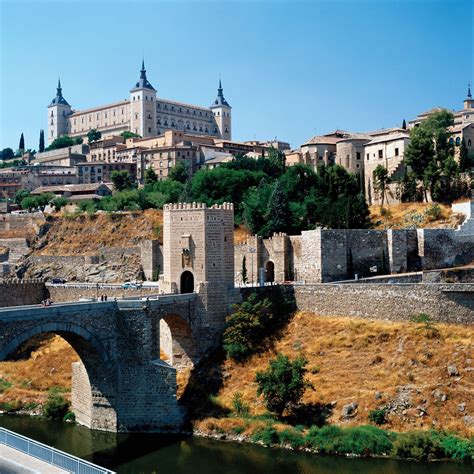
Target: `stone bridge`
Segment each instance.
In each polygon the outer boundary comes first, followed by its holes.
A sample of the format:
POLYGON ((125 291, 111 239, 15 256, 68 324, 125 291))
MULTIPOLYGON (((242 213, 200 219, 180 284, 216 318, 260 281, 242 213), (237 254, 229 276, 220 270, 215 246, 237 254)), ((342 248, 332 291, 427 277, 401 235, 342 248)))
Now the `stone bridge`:
POLYGON ((72 406, 78 422, 94 429, 113 431, 149 430, 170 432, 179 430, 182 424, 183 416, 176 399, 176 370, 185 367, 191 367, 220 337, 223 321, 218 325, 209 325, 206 308, 206 289, 201 286, 198 293, 165 295, 147 300, 128 299, 105 302, 81 302, 54 304, 48 307, 37 306, 19 306, 0 309, 0 361, 5 359, 31 337, 43 334, 53 333, 62 336, 74 349, 82 360, 73 365, 72 406))

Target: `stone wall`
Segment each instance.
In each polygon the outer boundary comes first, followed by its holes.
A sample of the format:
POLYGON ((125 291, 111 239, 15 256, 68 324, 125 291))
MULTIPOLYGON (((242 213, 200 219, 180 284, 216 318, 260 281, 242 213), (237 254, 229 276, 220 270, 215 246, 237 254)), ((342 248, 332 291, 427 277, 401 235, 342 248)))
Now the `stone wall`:
POLYGON ((145 240, 141 242, 140 250, 141 254, 141 264, 145 278, 149 281, 157 281, 159 276, 163 271, 163 249, 158 240, 145 240))
POLYGON ((294 298, 298 310, 309 312, 324 316, 358 317, 362 318, 401 321, 409 321, 414 315, 425 313, 438 322, 457 324, 474 324, 474 284, 465 283, 451 284, 366 284, 362 283, 348 284, 330 284, 326 283, 275 287, 267 287, 259 288, 252 290, 271 296, 272 291, 284 291, 288 299, 294 298))
POLYGON ((28 229, 38 232, 41 224, 45 222, 44 214, 40 213, 32 213, 23 215, 13 214, 0 214, 0 235, 4 232, 17 231, 15 230, 25 231, 28 229))
POLYGON ((121 288, 102 288, 99 284, 99 289, 93 285, 89 287, 47 286, 50 297, 54 302, 70 302, 77 301, 81 298, 95 298, 99 295, 107 295, 108 300, 133 297, 145 297, 155 295, 159 292, 158 288, 149 288, 133 289, 129 288, 125 289, 121 288))
POLYGON ((22 305, 28 305, 39 304, 47 295, 46 288, 44 282, 40 280, 0 280, 0 307, 6 307, 22 305))

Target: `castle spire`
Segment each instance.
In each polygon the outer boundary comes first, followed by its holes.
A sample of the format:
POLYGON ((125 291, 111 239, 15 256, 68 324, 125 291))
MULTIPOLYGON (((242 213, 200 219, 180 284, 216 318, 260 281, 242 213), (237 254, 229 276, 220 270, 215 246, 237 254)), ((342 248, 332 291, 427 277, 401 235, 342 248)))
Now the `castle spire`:
POLYGON ((148 80, 146 76, 146 71, 144 62, 144 58, 142 58, 142 63, 140 71, 140 78, 138 82, 136 83, 134 88, 132 88, 132 92, 134 90, 146 88, 147 89, 155 90, 151 84, 148 80))
POLYGON ((471 99, 472 97, 470 86, 470 82, 468 82, 468 87, 467 98, 471 99))
POLYGON ((50 105, 56 105, 60 104, 69 106, 69 105, 62 95, 62 89, 61 84, 60 77, 58 77, 58 81, 57 88, 56 96, 53 99, 50 105))
POLYGON ((212 105, 213 107, 216 106, 224 105, 230 107, 230 106, 224 97, 223 93, 223 89, 222 85, 221 78, 219 78, 219 83, 217 97, 213 104, 212 105))

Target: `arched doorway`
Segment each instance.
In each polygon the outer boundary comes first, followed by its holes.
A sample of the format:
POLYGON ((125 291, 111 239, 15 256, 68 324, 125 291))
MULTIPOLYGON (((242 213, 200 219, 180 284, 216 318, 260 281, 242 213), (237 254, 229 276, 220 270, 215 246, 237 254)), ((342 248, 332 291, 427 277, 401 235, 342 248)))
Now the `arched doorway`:
POLYGON ((194 292, 194 278, 193 274, 189 271, 185 271, 181 274, 180 283, 180 292, 181 294, 190 293, 194 292))
POLYGON ((266 265, 266 282, 268 282, 273 283, 275 278, 274 271, 274 264, 272 261, 268 261, 266 265))

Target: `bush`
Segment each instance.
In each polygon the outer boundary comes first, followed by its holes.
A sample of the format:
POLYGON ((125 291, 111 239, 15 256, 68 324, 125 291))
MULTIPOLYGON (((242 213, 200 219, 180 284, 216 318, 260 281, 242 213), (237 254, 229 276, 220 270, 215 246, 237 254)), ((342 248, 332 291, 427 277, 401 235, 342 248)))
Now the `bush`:
POLYGON ((236 392, 233 396, 232 400, 232 404, 234 412, 238 415, 241 416, 248 416, 249 412, 249 407, 248 405, 244 403, 242 394, 240 392, 236 392))
POLYGON ((12 383, 3 378, 0 377, 0 394, 8 390, 12 385, 12 383))
POLYGON ((425 461, 437 459, 444 457, 444 452, 438 435, 432 431, 411 431, 413 432, 399 433, 397 436, 393 444, 393 449, 392 451, 394 455, 403 459, 407 459, 419 461, 425 461))
POLYGON ((267 426, 267 427, 259 429, 254 432, 252 436, 252 441, 257 442, 262 442, 263 444, 268 446, 274 444, 278 444, 280 440, 278 433, 273 426, 267 426))
POLYGON ((226 318, 226 327, 223 338, 224 347, 228 357, 238 361, 243 361, 260 347, 260 342, 266 334, 266 331, 273 319, 273 314, 271 311, 271 303, 267 298, 258 302, 256 294, 251 294, 247 300, 240 304, 234 306, 234 312, 226 318))
POLYGON ((278 415, 276 416, 281 416, 284 410, 296 407, 302 398, 304 391, 313 386, 305 379, 306 371, 306 359, 301 356, 292 361, 286 356, 282 354, 278 354, 276 358, 270 361, 269 365, 265 371, 256 373, 256 381, 258 384, 257 396, 263 394, 268 409, 278 415))
POLYGON ((53 388, 49 390, 48 397, 47 401, 43 408, 43 414, 46 418, 55 419, 63 419, 69 411, 69 402, 64 399, 57 388, 53 388))
POLYGON ((435 221, 438 220, 441 215, 442 211, 441 207, 437 204, 434 204, 425 209, 425 214, 431 221, 435 221))
POLYGON ((386 409, 375 409, 370 411, 368 417, 370 421, 378 425, 382 425, 387 423, 386 413, 386 409))
POLYGON ((466 461, 474 457, 474 439, 470 441, 466 439, 462 439, 455 436, 450 435, 442 436, 441 446, 447 458, 458 460, 466 461))
POLYGON ((293 428, 285 429, 279 433, 279 440, 281 444, 290 445, 294 449, 299 449, 305 446, 306 443, 304 435, 299 431, 293 428))
POLYGON ((391 433, 373 426, 365 425, 343 429, 336 426, 325 426, 321 428, 312 427, 307 436, 307 442, 320 452, 327 454, 355 454, 367 456, 368 455, 380 455, 389 453, 392 449, 391 433))

